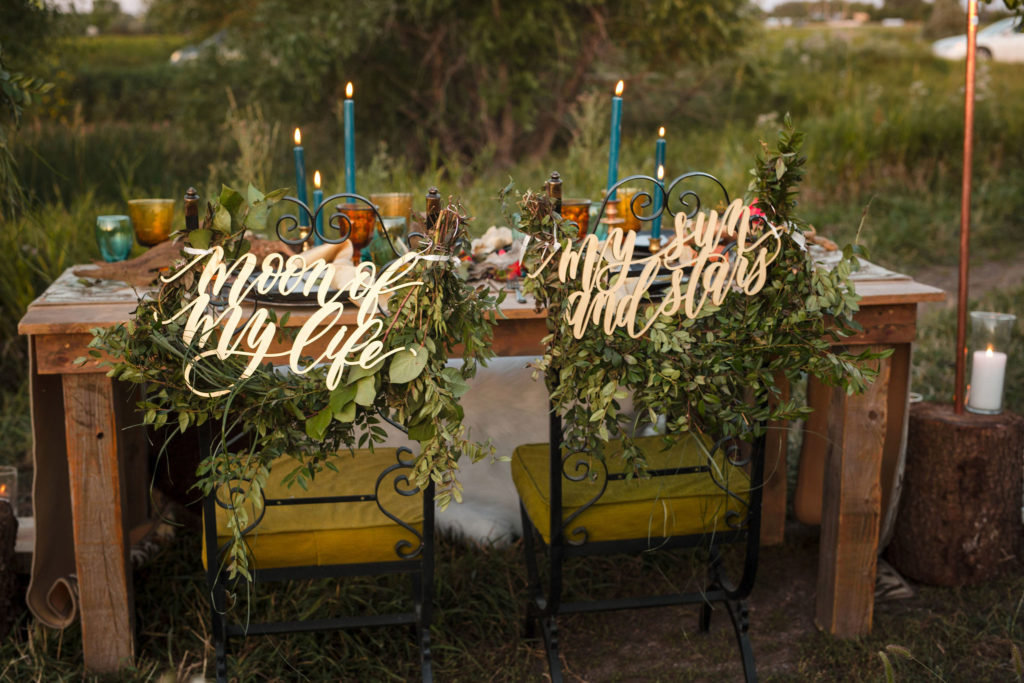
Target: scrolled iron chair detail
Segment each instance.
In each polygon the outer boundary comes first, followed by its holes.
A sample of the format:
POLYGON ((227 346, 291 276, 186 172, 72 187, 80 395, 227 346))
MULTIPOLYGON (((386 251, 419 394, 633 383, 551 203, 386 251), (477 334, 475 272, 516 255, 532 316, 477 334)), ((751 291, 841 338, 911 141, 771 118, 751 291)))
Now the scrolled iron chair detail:
MULTIPOLYGON (((269 495, 261 490, 263 508, 241 533, 251 553, 254 582, 403 574, 411 577, 411 608, 405 611, 315 619, 306 621, 249 621, 244 625, 228 623, 224 553, 231 543, 217 515, 231 510, 231 492, 243 490, 244 481, 206 496, 203 503, 204 561, 211 600, 212 637, 215 651, 217 681, 227 681, 227 655, 230 638, 298 631, 341 630, 408 624, 414 626, 423 681, 433 681, 430 629, 433 612, 434 540, 434 483, 420 490, 411 480, 415 459, 409 447, 388 447, 351 452, 352 459, 339 465, 340 477, 325 469, 313 484, 325 490, 323 495, 301 497, 269 495), (372 525, 360 527, 319 528, 312 524, 304 531, 284 533, 267 529, 269 518, 306 506, 363 506, 373 503, 378 515, 355 514, 360 520, 373 519, 372 525), (409 501, 402 512, 394 509, 401 499, 409 501), (355 551, 345 545, 348 537, 354 538, 355 551), (304 548, 316 547, 303 558, 304 548), (346 487, 363 487, 357 491, 346 491, 346 487)), ((278 217, 275 228, 281 241, 295 248, 317 238, 338 245, 351 237, 351 220, 340 210, 330 215, 322 231, 316 230, 316 216, 333 202, 351 200, 352 205, 371 209, 376 226, 383 224, 379 211, 366 197, 345 192, 324 199, 313 210, 298 199, 285 197, 311 218, 309 234, 291 237, 303 223, 294 212, 278 217)), ((201 454, 230 446, 230 441, 215 440, 209 423, 198 429, 201 454)), ((440 193, 433 187, 427 195, 428 222, 440 199, 440 193)), ((379 417, 404 434, 406 430, 382 413, 379 417)), ((398 252, 387 231, 381 230, 397 257, 398 252)), ((274 481, 275 470, 272 466, 270 483, 274 481)))
POLYGON ((689 219, 693 218, 704 208, 700 193, 695 189, 688 188, 687 183, 701 180, 708 181, 710 185, 720 191, 725 205, 731 203, 728 191, 718 178, 705 172, 694 171, 682 174, 667 183, 650 176, 641 174, 629 176, 618 181, 607 193, 597 214, 599 221, 604 215, 613 195, 619 189, 635 183, 643 183, 630 202, 630 211, 640 222, 649 222, 660 216, 667 214, 674 219, 677 214, 681 212, 689 219), (642 211, 655 204, 657 208, 649 213, 642 211), (655 203, 656 194, 661 201, 655 203), (646 189, 649 184, 651 190, 646 189))
MULTIPOLYGON (((527 637, 542 637, 552 681, 562 681, 558 617, 565 614, 691 604, 699 606, 698 628, 708 632, 714 604, 724 606, 732 624, 746 681, 757 680, 745 601, 754 586, 759 551, 765 444, 763 425, 746 424, 734 431, 749 438, 745 443, 734 437, 714 441, 686 435, 668 452, 659 436, 642 443, 650 468, 634 494, 622 495, 630 475, 613 467, 619 446, 609 441, 604 461, 589 453, 564 449, 562 420, 551 408, 548 443, 519 446, 512 457, 513 479, 520 498, 529 589, 526 629, 527 637), (633 554, 686 548, 696 551, 703 564, 705 580, 698 590, 666 594, 569 601, 563 600, 563 573, 565 561, 590 555, 633 554), (734 582, 723 559, 723 547, 743 543, 742 565, 734 582), (543 576, 538 558, 543 548, 548 553, 547 574, 543 576), (660 527, 652 523, 654 508, 666 511, 660 527)), ((622 179, 612 189, 644 181, 652 189, 634 195, 630 209, 644 223, 660 215, 694 217, 706 206, 690 182, 710 182, 728 205, 730 197, 721 182, 709 174, 694 172, 681 175, 664 186, 653 177, 638 175, 622 179), (645 211, 656 203, 655 212, 645 211)), ((556 212, 561 210, 561 178, 553 173, 546 186, 556 212)), ((597 214, 600 220, 611 200, 606 198, 597 214)))

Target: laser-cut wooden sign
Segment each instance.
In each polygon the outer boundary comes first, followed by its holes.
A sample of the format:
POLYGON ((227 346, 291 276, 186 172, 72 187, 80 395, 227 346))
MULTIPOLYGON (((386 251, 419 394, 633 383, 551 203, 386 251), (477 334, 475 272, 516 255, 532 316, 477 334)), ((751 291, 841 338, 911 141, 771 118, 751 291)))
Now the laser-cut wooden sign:
POLYGON ((270 358, 287 358, 290 371, 302 375, 320 363, 330 363, 326 379, 328 389, 334 389, 340 382, 345 366, 356 365, 367 369, 376 366, 383 360, 406 349, 400 348, 385 352, 381 338, 386 320, 375 314, 382 295, 421 285, 422 281, 399 281, 416 260, 432 258, 410 252, 393 262, 378 274, 372 262, 364 262, 357 267, 353 278, 346 286, 330 292, 335 273, 334 266, 320 258, 307 264, 301 254, 285 258, 278 254, 267 255, 257 273, 257 260, 253 254, 247 254, 229 264, 225 262, 223 249, 219 246, 199 255, 171 276, 162 278, 164 282, 172 282, 205 261, 196 289, 196 296, 162 323, 184 320, 181 340, 199 350, 185 366, 184 380, 195 395, 212 398, 229 393, 231 386, 213 391, 202 391, 193 384, 195 367, 204 357, 215 356, 221 360, 234 356, 248 356, 248 362, 238 379, 242 380, 252 375, 256 368, 270 358), (311 296, 314 291, 319 308, 299 329, 290 349, 275 353, 269 351, 278 330, 267 309, 257 306, 243 323, 243 299, 252 292, 263 295, 275 291, 286 296, 296 291, 301 283, 303 295, 311 296), (306 365, 300 363, 306 347, 332 331, 326 350, 306 365), (344 312, 346 299, 358 304, 355 328, 350 333, 348 325, 336 325, 344 312), (219 313, 211 313, 212 297, 225 297, 226 303, 219 313), (207 349, 211 334, 219 326, 221 330, 215 348, 207 349))
MULTIPOLYGON (((231 263, 225 262, 223 249, 218 246, 202 253, 163 281, 171 283, 202 264, 194 298, 161 323, 183 322, 182 340, 198 352, 187 362, 183 377, 190 390, 201 397, 216 397, 229 393, 230 386, 207 392, 196 387, 193 382, 196 365, 209 356, 224 360, 235 355, 249 358, 238 380, 244 380, 269 359, 286 357, 289 370, 302 375, 319 364, 330 363, 326 379, 328 390, 337 387, 346 366, 375 367, 384 359, 407 349, 385 350, 382 338, 386 320, 376 314, 383 295, 424 284, 420 281, 401 281, 416 261, 449 258, 408 252, 378 273, 372 262, 361 263, 346 286, 332 291, 336 268, 321 258, 308 263, 300 254, 286 258, 273 253, 258 264, 255 255, 247 254, 231 263), (319 307, 300 328, 289 350, 269 352, 278 331, 268 309, 256 306, 244 323, 243 301, 250 293, 290 295, 300 288, 304 296, 314 297, 319 307), (308 346, 330 334, 325 350, 304 365, 301 360, 308 346), (358 305, 355 328, 338 324, 348 300, 358 305), (207 349, 213 330, 221 328, 215 347, 207 349), (216 296, 219 305, 210 306, 216 296)), ((580 285, 568 297, 565 314, 576 338, 581 338, 591 324, 609 334, 623 327, 633 339, 644 334, 659 316, 682 314, 695 319, 708 301, 719 306, 731 291, 752 295, 760 291, 767 281, 767 268, 781 253, 781 235, 771 226, 759 235, 751 235, 750 209, 737 199, 720 215, 714 210, 688 221, 682 213, 675 217, 674 236, 661 251, 635 259, 636 232, 613 228, 603 243, 592 233, 576 243, 568 241, 548 255, 529 277, 537 277, 561 251, 557 264, 559 280, 580 285), (666 294, 656 303, 657 310, 639 330, 635 319, 646 294, 664 269, 671 273, 666 294), (732 259, 723 258, 717 253, 723 242, 736 242, 732 259), (629 276, 630 268, 643 265, 638 275, 629 276)))
POLYGON ((751 236, 750 208, 735 199, 720 216, 714 209, 707 215, 700 213, 691 221, 681 213, 675 216, 674 235, 665 247, 649 256, 634 259, 636 232, 613 227, 603 243, 592 233, 574 244, 568 241, 550 253, 529 277, 537 277, 550 263, 560 250, 558 276, 560 282, 578 281, 580 287, 567 298, 565 315, 576 339, 581 338, 589 325, 599 325, 607 335, 623 327, 633 339, 643 335, 660 315, 675 316, 680 310, 691 319, 697 317, 707 301, 719 306, 730 292, 739 291, 746 295, 757 294, 766 284, 768 267, 781 253, 781 235, 770 225, 761 235, 751 236), (671 272, 670 283, 654 314, 640 330, 636 326, 636 317, 645 294, 664 268, 671 272), (735 240, 734 254, 731 260, 718 256, 718 246, 735 240), (640 265, 644 266, 639 275, 629 277, 630 267, 640 265))

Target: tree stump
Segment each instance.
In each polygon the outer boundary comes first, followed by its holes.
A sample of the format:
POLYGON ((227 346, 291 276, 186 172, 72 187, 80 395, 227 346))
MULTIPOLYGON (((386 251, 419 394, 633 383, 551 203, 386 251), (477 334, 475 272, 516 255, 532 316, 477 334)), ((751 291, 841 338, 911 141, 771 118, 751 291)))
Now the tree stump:
POLYGON ((0 640, 4 639, 11 628, 15 619, 23 611, 17 601, 18 585, 15 568, 15 547, 17 535, 18 524, 11 506, 5 501, 0 501, 0 640))
POLYGON ((952 405, 923 403, 911 406, 905 476, 893 538, 886 554, 891 564, 907 577, 930 585, 959 586, 982 582, 1020 566, 1024 544, 1024 526, 1021 515, 1024 480, 1024 418, 1006 411, 998 415, 955 414, 952 405))

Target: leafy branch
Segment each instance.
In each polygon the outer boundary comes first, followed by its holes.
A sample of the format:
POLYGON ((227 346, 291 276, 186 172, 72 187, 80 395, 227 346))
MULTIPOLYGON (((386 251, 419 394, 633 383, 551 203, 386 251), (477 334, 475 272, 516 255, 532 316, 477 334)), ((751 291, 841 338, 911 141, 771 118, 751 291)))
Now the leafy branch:
MULTIPOLYGON (((646 334, 634 339, 623 329, 574 337, 565 313, 577 284, 558 280, 557 257, 542 268, 554 249, 569 250, 577 230, 556 212, 546 194, 525 191, 508 213, 519 216, 517 228, 530 236, 530 248, 524 258, 524 271, 533 275, 523 286, 547 312, 546 352, 535 366, 544 373, 554 408, 562 416, 566 449, 602 455, 605 444, 612 438, 622 438, 624 460, 635 475, 642 475, 647 463, 630 435, 640 423, 665 420, 670 440, 688 431, 722 437, 746 434, 750 426, 805 416, 809 409, 781 399, 781 382, 796 380, 805 372, 855 393, 863 390, 876 374, 868 361, 879 356, 866 353, 857 356, 836 349, 833 343, 858 328, 853 320, 859 299, 848 280, 854 264, 846 259, 831 271, 816 269, 809 253, 792 237, 792 227, 780 230, 782 251, 769 267, 766 287, 752 296, 733 291, 719 306, 706 305, 693 320, 681 315, 656 317, 658 308, 648 294, 637 316, 637 327, 653 322, 646 334), (622 400, 632 398, 633 418, 624 413, 622 400)), ((803 176, 802 136, 789 121, 774 150, 765 145, 754 172, 757 203, 774 225, 796 225, 796 184, 803 176)), ((700 287, 696 277, 685 286, 700 287)))
MULTIPOLYGON (((230 491, 232 506, 228 523, 234 539, 229 554, 231 572, 250 577, 242 531, 258 516, 271 463, 287 454, 296 466, 284 479, 305 489, 324 468, 337 469, 336 456, 360 448, 372 448, 386 439, 385 419, 401 424, 420 448, 412 477, 419 487, 434 481, 439 506, 461 498, 461 487, 454 474, 460 457, 478 460, 490 453, 490 446, 470 441, 461 423, 463 413, 458 401, 478 366, 492 356, 491 337, 499 298, 492 297, 485 288, 473 289, 458 277, 449 258, 414 261, 402 277, 422 283, 403 298, 393 295, 387 302, 390 325, 380 362, 373 367, 347 366, 334 389, 327 389, 327 367, 314 367, 303 373, 283 373, 266 363, 240 382, 247 360, 234 355, 206 358, 195 364, 200 334, 189 344, 183 342, 181 321, 165 322, 197 296, 198 273, 190 271, 162 285, 153 296, 140 302, 130 323, 94 331, 90 356, 111 356, 109 377, 149 386, 149 393, 140 404, 146 425, 169 428, 172 436, 208 424, 213 426, 214 446, 199 466, 197 487, 203 493, 230 491), (186 387, 186 370, 191 365, 194 384, 204 390, 232 387, 227 393, 209 398, 199 397, 186 387), (448 358, 462 355, 461 368, 447 367, 448 358)), ((267 213, 282 193, 263 194, 251 186, 244 195, 227 187, 211 205, 200 227, 185 236, 187 246, 204 249, 219 246, 235 259, 247 253, 246 229, 265 222, 267 213)), ((451 244, 465 238, 464 218, 452 219, 450 207, 427 233, 426 255, 444 256, 451 244)), ((269 321, 277 326, 277 342, 287 342, 286 320, 269 311, 269 321)), ((222 332, 215 328, 203 348, 214 348, 222 332)), ((187 261, 183 258, 171 267, 176 273, 187 261)), ((300 359, 303 366, 313 365, 313 358, 300 359)))

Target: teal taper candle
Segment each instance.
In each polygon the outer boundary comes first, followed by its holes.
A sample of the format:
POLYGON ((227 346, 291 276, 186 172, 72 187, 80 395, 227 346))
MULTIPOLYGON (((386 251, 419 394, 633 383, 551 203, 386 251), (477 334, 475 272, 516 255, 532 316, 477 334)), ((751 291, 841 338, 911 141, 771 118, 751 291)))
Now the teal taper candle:
MULTIPOLYGON (((300 129, 296 128, 294 132, 294 154, 296 178, 296 195, 300 202, 306 204, 308 200, 305 169, 304 154, 304 150, 301 144, 301 136, 300 129)), ((304 210, 300 210, 299 221, 301 225, 309 225, 310 221, 309 214, 304 210)))
POLYGON ((659 239, 661 230, 662 194, 666 151, 665 128, 661 126, 658 131, 659 136, 656 142, 655 159, 655 176, 658 181, 658 186, 655 190, 655 195, 653 199, 653 212, 656 216, 652 221, 652 231, 651 236, 652 240, 659 239))
POLYGON ((314 244, 319 245, 323 243, 322 237, 323 231, 323 212, 319 210, 320 206, 323 201, 323 192, 321 188, 321 177, 320 172, 316 170, 314 176, 313 209, 316 213, 314 239, 314 244))
MULTIPOLYGON (((356 189, 354 112, 353 85, 350 81, 346 86, 346 97, 343 108, 344 122, 345 189, 347 193, 355 193, 356 189)), ((350 198, 349 202, 355 201, 350 198)))
POLYGON ((609 200, 614 202, 615 194, 611 189, 617 181, 617 173, 619 154, 621 131, 622 103, 622 94, 624 87, 624 83, 621 79, 616 86, 612 102, 611 126, 609 152, 609 163, 606 189, 610 193, 609 200))

